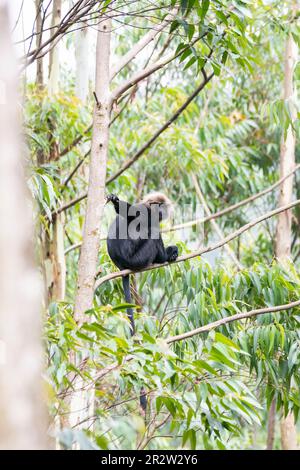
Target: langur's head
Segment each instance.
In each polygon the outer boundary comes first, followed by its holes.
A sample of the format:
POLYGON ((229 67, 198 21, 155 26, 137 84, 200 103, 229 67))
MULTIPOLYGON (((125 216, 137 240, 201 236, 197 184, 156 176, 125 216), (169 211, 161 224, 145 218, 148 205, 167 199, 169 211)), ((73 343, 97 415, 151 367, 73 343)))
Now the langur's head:
POLYGON ((145 196, 141 202, 146 205, 150 206, 153 205, 157 205, 159 208, 159 219, 162 220, 168 219, 171 215, 173 210, 173 206, 171 201, 167 196, 160 192, 154 192, 145 196))

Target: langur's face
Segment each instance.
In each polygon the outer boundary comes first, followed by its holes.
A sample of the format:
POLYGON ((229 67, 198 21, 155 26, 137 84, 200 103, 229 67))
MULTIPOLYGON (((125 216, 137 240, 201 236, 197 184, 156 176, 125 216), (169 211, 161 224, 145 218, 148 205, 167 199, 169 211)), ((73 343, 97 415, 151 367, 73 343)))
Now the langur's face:
POLYGON ((154 202, 150 204, 151 210, 151 212, 155 214, 159 221, 165 220, 169 218, 170 216, 170 212, 171 208, 170 204, 163 202, 154 202))
POLYGON ((152 193, 146 196, 142 202, 150 206, 153 212, 155 212, 159 220, 160 221, 168 219, 171 216, 172 212, 172 206, 171 201, 163 194, 158 192, 156 193, 152 193))

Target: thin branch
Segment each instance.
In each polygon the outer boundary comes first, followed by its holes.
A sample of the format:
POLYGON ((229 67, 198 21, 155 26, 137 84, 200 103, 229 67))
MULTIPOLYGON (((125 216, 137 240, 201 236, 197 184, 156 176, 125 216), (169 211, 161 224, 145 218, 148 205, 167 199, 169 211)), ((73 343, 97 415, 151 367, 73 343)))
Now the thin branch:
POLYGON ((65 253, 65 255, 72 251, 81 247, 82 243, 83 242, 79 242, 79 243, 71 245, 67 248, 66 249, 64 253, 65 253))
POLYGON ((211 215, 204 218, 200 218, 184 223, 175 225, 170 228, 163 229, 162 232, 169 232, 179 230, 183 228, 191 227, 198 224, 204 223, 229 213, 265 195, 269 193, 281 185, 283 181, 290 177, 297 171, 300 169, 300 164, 297 164, 293 170, 275 183, 262 191, 251 196, 237 203, 219 211, 211 214, 211 215))
POLYGON ((65 155, 71 151, 76 145, 78 145, 87 133, 91 131, 92 127, 92 125, 88 126, 83 133, 78 136, 67 146, 59 153, 58 158, 59 158, 65 155))
MULTIPOLYGON (((152 137, 137 151, 135 155, 126 161, 116 173, 107 179, 106 184, 108 184, 112 182, 120 176, 123 172, 134 164, 144 153, 163 132, 171 125, 188 106, 192 100, 196 97, 212 78, 214 74, 212 72, 207 78, 207 80, 202 82, 188 98, 185 102, 172 116, 162 127, 158 129, 152 137)), ((58 208, 54 213, 60 213, 70 208, 87 197, 87 193, 82 193, 79 197, 75 198, 67 203, 58 208)))
MULTIPOLYGON (((275 183, 269 187, 237 203, 203 218, 199 218, 185 223, 175 225, 171 227, 163 228, 161 233, 167 233, 179 230, 190 227, 207 222, 227 214, 257 199, 269 193, 273 190, 280 186, 283 181, 291 176, 300 168, 300 164, 297 164, 293 170, 275 183)), ((80 248, 81 242, 73 245, 66 250, 66 253, 68 253, 74 249, 80 248)), ((106 236, 102 236, 101 241, 106 240, 106 236)), ((300 256, 300 250, 296 257, 300 256)), ((77 202, 77 199, 72 201, 72 206, 74 201, 77 202)), ((83 199, 81 195, 81 199, 78 198, 78 201, 83 199)), ((294 263, 296 260, 294 258, 294 263)), ((64 210, 63 208, 60 209, 64 210)))
POLYGON ((241 234, 250 229, 259 223, 284 211, 296 206, 300 204, 300 198, 298 200, 269 212, 257 218, 233 232, 221 240, 216 243, 212 244, 207 247, 200 249, 188 254, 178 257, 177 260, 171 263, 155 264, 149 266, 141 270, 137 271, 132 271, 128 269, 111 273, 99 279, 95 284, 95 290, 104 283, 110 280, 128 275, 129 274, 135 274, 139 272, 143 272, 168 266, 171 264, 182 262, 200 256, 205 253, 213 251, 223 246, 232 240, 240 236, 241 234))
POLYGON ((183 54, 183 52, 192 46, 198 41, 204 37, 207 33, 207 32, 202 35, 196 38, 189 44, 178 52, 174 54, 174 52, 169 54, 160 60, 154 63, 149 65, 144 69, 137 72, 129 79, 119 86, 113 91, 111 96, 112 102, 117 100, 120 96, 130 88, 142 80, 153 74, 153 73, 162 68, 174 60, 178 57, 183 54))
POLYGON ((169 15, 166 16, 165 20, 160 23, 157 28, 149 30, 123 57, 119 59, 117 64, 112 68, 110 75, 110 80, 112 80, 129 62, 135 58, 137 54, 149 44, 174 18, 179 8, 174 8, 169 15))
POLYGON ((213 71, 207 78, 207 79, 201 82, 201 83, 188 98, 183 104, 162 127, 158 129, 155 133, 141 148, 133 157, 127 160, 115 174, 108 178, 107 183, 108 184, 112 182, 141 157, 141 156, 153 143, 182 113, 207 84, 211 80, 214 75, 213 71))
MULTIPOLYGON (((173 342, 181 341, 194 336, 211 331, 211 330, 223 325, 236 321, 257 316, 264 314, 271 313, 275 313, 280 311, 289 310, 296 307, 300 306, 300 300, 290 303, 276 306, 253 310, 246 312, 239 313, 228 317, 226 317, 185 333, 167 338, 164 341, 168 344, 175 343, 173 342)), ((120 367, 125 364, 125 363, 134 359, 134 355, 129 355, 124 358, 122 364, 114 363, 106 367, 99 371, 95 379, 98 380, 106 375, 112 371, 120 367)))
POLYGON ((90 153, 91 151, 91 149, 89 149, 85 154, 78 162, 69 175, 67 176, 62 185, 62 189, 63 189, 67 186, 69 182, 84 162, 90 153))
POLYGON ((169 344, 189 338, 194 336, 200 334, 204 333, 223 325, 239 320, 249 318, 260 315, 268 313, 275 313, 280 311, 287 310, 300 306, 300 300, 282 305, 253 310, 246 312, 239 313, 228 317, 226 317, 185 333, 167 338, 166 341, 169 344))
POLYGON ((53 214, 58 214, 72 207, 83 200, 87 198, 87 193, 85 193, 79 196, 80 197, 75 198, 57 209, 58 210, 53 211, 53 214))
MULTIPOLYGON (((196 192, 200 202, 202 205, 207 216, 211 216, 211 212, 209 208, 202 192, 198 183, 196 176, 193 174, 191 175, 196 192)), ((237 258, 234 252, 228 244, 224 245, 225 249, 232 260, 239 270, 241 270, 244 268, 237 258)), ((216 223, 214 219, 211 219, 211 224, 214 230, 217 234, 219 238, 219 239, 223 239, 224 235, 218 224, 216 223)))

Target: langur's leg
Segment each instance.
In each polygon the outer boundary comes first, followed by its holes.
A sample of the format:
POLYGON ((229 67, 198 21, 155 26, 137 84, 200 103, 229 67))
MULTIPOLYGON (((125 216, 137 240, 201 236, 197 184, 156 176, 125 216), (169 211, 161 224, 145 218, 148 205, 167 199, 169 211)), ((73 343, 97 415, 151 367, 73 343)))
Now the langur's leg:
POLYGON ((175 261, 178 256, 178 250, 177 246, 170 246, 165 249, 163 242, 161 237, 160 236, 159 240, 156 240, 157 252, 154 262, 156 263, 160 263, 175 261))
POLYGON ((135 251, 134 253, 131 252, 127 258, 126 263, 129 269, 140 269, 144 268, 148 266, 154 262, 156 252, 155 245, 151 239, 144 241, 135 251))

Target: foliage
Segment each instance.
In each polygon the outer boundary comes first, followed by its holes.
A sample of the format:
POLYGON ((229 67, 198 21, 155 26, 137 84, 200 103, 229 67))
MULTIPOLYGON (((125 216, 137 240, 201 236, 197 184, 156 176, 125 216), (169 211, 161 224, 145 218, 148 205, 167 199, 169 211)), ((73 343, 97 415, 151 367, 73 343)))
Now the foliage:
MULTIPOLYGON (((96 291, 93 308, 86 313, 86 322, 78 327, 73 316, 79 250, 71 250, 66 254, 67 270, 65 303, 53 298, 48 310, 45 336, 48 364, 47 378, 51 415, 62 417, 68 413, 68 399, 76 377, 81 377, 85 394, 95 385, 95 410, 77 429, 64 428, 59 436, 62 447, 71 448, 75 441, 83 449, 184 448, 219 449, 256 446, 252 432, 253 426, 265 425, 268 408, 275 397, 279 416, 292 410, 297 418, 299 413, 300 360, 299 349, 299 308, 274 314, 266 314, 243 321, 229 323, 213 331, 168 346, 166 339, 240 312, 283 304, 299 299, 300 289, 299 266, 299 210, 295 210, 293 222, 293 262, 283 266, 274 262, 275 221, 271 220, 246 233, 230 246, 245 268, 238 272, 222 250, 192 261, 135 275, 137 335, 131 339, 120 281, 106 282, 96 291), (140 390, 147 392, 148 408, 145 418, 139 406, 140 390), (81 360, 79 369, 74 367, 74 356, 81 360)), ((285 2, 259 0, 223 2, 216 0, 181 1, 176 18, 170 26, 171 41, 166 47, 178 57, 172 63, 129 92, 127 104, 120 100, 113 109, 107 175, 112 176, 128 158, 136 153, 186 100, 203 79, 203 65, 214 78, 179 117, 146 151, 138 161, 109 185, 109 190, 132 202, 151 190, 162 188, 176 203, 176 224, 196 218, 197 198, 190 175, 195 174, 211 211, 216 212, 268 187, 278 179, 278 165, 281 133, 290 125, 290 104, 279 99, 283 77, 282 70, 283 40, 290 31, 299 43, 299 27, 292 20, 285 2)), ((86 191, 88 155, 67 186, 63 183, 90 147, 91 102, 85 106, 76 99, 72 82, 53 98, 31 84, 26 89, 25 122, 30 151, 31 172, 28 185, 38 203, 39 215, 48 234, 54 210, 86 191), (78 145, 71 145, 78 136, 83 136, 78 145), (70 145, 70 151, 60 155, 70 145)), ((124 28, 116 28, 114 53, 117 61, 144 35, 144 29, 162 20, 166 13, 163 0, 154 18, 135 12, 133 4, 123 12, 124 28)), ((216 220, 225 235, 277 205, 277 193, 273 192, 255 202, 216 220)), ((216 239, 213 227, 208 223, 201 226, 164 234, 166 239, 179 245, 181 254, 216 239)), ((64 225, 66 250, 81 241, 85 205, 82 201, 66 211, 64 225)), ((112 88, 116 87, 165 46, 165 38, 162 34, 154 45, 123 69, 113 81, 112 88)), ((114 271, 103 240, 99 255, 102 276, 114 271)), ((109 220, 104 220, 101 227, 104 239, 109 220)), ((106 206, 105 217, 112 218, 112 211, 106 206)), ((149 3, 138 2, 141 13, 149 3)), ((294 75, 299 80, 299 66, 294 75)))

